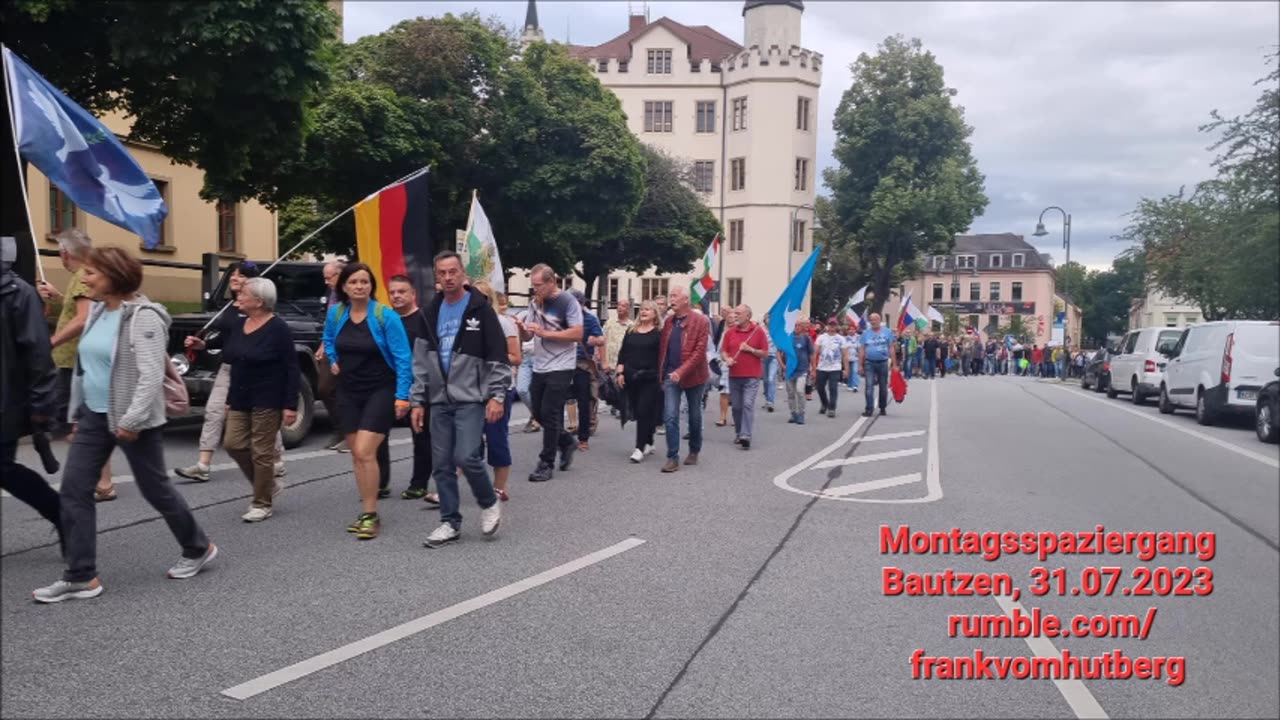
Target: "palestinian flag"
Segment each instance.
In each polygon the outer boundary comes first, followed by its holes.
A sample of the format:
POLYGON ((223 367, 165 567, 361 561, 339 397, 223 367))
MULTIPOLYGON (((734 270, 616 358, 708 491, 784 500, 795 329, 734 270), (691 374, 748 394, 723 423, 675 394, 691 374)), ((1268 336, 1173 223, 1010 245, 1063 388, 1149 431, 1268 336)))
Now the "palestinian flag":
POLYGON ((720 249, 720 239, 717 235, 705 253, 701 263, 701 276, 692 283, 690 293, 693 305, 701 304, 708 294, 717 285, 712 275, 720 249))
POLYGON ((429 209, 428 178, 426 169, 405 180, 381 190, 357 204, 355 208, 358 259, 373 268, 377 283, 376 299, 383 304, 389 304, 386 286, 387 279, 400 273, 409 277, 422 302, 431 297, 434 287, 432 260, 432 245, 428 231, 429 209))

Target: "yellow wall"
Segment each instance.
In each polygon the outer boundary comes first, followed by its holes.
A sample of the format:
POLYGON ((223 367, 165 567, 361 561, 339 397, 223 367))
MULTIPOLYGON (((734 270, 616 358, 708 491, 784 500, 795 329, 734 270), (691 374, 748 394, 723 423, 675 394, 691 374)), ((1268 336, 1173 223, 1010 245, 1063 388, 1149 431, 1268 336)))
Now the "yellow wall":
MULTIPOLYGON (((131 232, 77 209, 74 224, 89 235, 95 244, 126 247, 140 258, 199 264, 203 252, 218 252, 217 234, 218 220, 215 205, 200 198, 199 192, 203 185, 204 172, 197 167, 177 165, 156 150, 133 143, 126 143, 127 148, 145 172, 155 180, 168 183, 164 193, 169 212, 164 225, 165 246, 152 251, 142 249, 141 238, 131 232)), ((278 253, 276 215, 255 201, 237 204, 237 252, 222 255, 224 263, 244 256, 256 260, 273 260, 278 253)), ((147 266, 142 291, 152 299, 197 302, 200 298, 200 275, 199 271, 147 266)), ((35 239, 41 248, 57 249, 56 243, 48 239, 50 224, 50 182, 33 166, 28 166, 27 183, 35 239)), ((65 286, 68 276, 57 257, 42 257, 41 261, 50 282, 59 287, 65 286)), ((127 133, 128 121, 119 115, 109 115, 99 119, 110 129, 120 135, 127 133)))

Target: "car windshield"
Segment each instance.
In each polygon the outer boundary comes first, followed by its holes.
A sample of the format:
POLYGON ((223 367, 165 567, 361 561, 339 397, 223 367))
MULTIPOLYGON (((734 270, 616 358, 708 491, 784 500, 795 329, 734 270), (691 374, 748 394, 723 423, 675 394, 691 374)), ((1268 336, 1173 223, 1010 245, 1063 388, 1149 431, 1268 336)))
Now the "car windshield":
MULTIPOLYGON (((275 267, 265 276, 275 284, 279 303, 291 303, 301 305, 312 305, 325 303, 328 293, 328 286, 324 283, 323 274, 314 266, 299 266, 282 264, 275 267)), ((230 300, 229 282, 223 282, 223 301, 230 300)))

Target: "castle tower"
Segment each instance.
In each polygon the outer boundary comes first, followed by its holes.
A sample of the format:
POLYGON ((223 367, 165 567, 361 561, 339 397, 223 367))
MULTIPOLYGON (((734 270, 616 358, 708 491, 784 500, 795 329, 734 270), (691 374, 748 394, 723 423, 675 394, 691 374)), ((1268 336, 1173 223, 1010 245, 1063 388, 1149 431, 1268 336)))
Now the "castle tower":
POLYGON ((522 49, 535 42, 541 42, 545 40, 544 34, 541 28, 539 27, 536 4, 536 0, 528 0, 525 21, 521 37, 521 45, 522 49))
POLYGON ((784 51, 791 46, 801 46, 801 21, 804 3, 799 0, 747 0, 744 4, 743 12, 744 22, 744 46, 748 48, 756 46, 766 50, 772 46, 776 46, 784 51))

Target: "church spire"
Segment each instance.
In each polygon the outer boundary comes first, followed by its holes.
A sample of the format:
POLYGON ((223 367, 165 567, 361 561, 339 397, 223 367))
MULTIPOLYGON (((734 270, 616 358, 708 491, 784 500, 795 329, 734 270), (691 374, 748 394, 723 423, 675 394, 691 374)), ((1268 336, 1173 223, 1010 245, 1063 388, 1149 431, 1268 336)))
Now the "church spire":
POLYGON ((545 40, 543 30, 539 27, 536 4, 536 0, 528 0, 524 27, 521 37, 521 44, 522 48, 527 46, 535 42, 540 42, 545 40))

